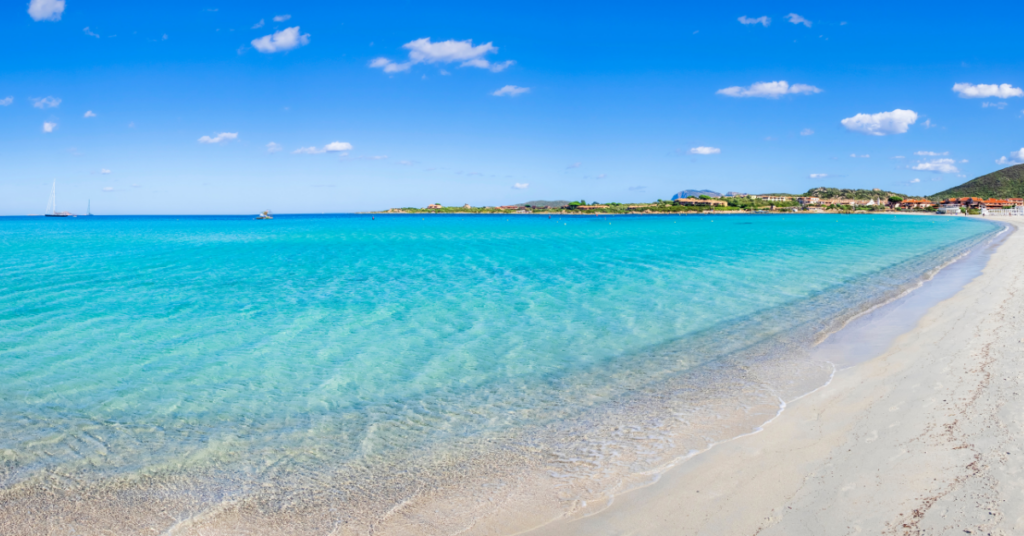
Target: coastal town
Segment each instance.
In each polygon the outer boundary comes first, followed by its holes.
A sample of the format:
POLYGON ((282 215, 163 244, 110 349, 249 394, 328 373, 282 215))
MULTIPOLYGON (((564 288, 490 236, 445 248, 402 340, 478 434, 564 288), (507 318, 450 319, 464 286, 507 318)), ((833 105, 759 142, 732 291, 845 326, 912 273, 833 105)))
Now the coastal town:
POLYGON ((797 196, 773 194, 756 195, 731 192, 725 195, 676 195, 670 200, 660 200, 650 203, 588 203, 584 201, 536 201, 513 205, 475 207, 470 205, 450 206, 434 203, 422 208, 394 208, 378 213, 436 213, 467 214, 492 213, 515 214, 551 213, 564 214, 647 214, 670 213, 854 213, 889 212, 923 212, 944 215, 987 215, 995 211, 1014 211, 1024 213, 1024 198, 993 198, 969 197, 951 198, 935 201, 925 198, 904 197, 875 189, 871 191, 855 191, 858 197, 820 197, 811 195, 797 196))

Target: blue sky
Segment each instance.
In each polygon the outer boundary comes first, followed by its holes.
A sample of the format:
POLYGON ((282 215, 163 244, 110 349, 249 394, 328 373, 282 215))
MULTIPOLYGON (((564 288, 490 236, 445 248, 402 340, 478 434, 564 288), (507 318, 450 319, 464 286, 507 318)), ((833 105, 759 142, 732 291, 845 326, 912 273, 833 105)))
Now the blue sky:
POLYGON ((42 213, 52 181, 57 180, 60 209, 83 213, 89 199, 98 214, 174 214, 282 212, 346 212, 433 203, 488 205, 543 199, 640 201, 668 198, 679 189, 800 193, 813 186, 883 188, 918 195, 930 194, 1024 159, 1024 73, 1017 25, 1024 8, 1008 2, 997 10, 935 4, 862 3, 828 7, 810 3, 736 3, 712 6, 671 3, 510 4, 381 2, 369 4, 188 1, 159 3, 35 0, 0 6, 0 39, 8 52, 0 67, 0 214, 42 213))

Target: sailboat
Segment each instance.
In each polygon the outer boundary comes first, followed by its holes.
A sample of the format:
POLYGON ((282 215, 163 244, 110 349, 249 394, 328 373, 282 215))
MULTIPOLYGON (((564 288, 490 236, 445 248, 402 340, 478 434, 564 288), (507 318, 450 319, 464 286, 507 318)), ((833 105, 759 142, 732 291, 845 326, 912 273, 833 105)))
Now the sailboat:
POLYGON ((44 215, 47 217, 67 217, 73 215, 68 212, 58 212, 56 202, 56 192, 55 179, 54 181, 50 198, 48 204, 46 213, 44 215))
POLYGON ((88 200, 87 209, 87 216, 93 216, 93 214, 91 212, 91 200, 92 199, 88 200))

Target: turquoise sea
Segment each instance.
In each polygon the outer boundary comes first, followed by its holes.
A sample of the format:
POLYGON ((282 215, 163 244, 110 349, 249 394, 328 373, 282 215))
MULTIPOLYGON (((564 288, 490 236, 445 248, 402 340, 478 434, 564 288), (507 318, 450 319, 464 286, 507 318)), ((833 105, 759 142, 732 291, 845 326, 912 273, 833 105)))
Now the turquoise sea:
POLYGON ((0 229, 0 534, 85 533, 447 534, 528 511, 534 520, 578 510, 648 480, 673 462, 722 440, 756 430, 790 400, 827 382, 833 368, 806 350, 854 315, 898 295, 1000 229, 973 218, 866 215, 553 217, 539 216, 282 216, 267 222, 244 217, 145 217, 1 218, 0 229))

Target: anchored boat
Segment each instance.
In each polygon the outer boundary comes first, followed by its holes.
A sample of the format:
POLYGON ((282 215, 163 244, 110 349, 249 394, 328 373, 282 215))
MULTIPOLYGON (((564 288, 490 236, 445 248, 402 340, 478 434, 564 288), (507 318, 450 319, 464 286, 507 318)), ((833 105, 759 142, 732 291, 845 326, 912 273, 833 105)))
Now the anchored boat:
POLYGON ((46 213, 44 215, 47 217, 65 217, 74 216, 70 213, 65 211, 57 211, 56 196, 56 192, 55 179, 54 181, 50 198, 48 204, 46 213))
POLYGON ((260 220, 274 219, 271 215, 269 210, 266 211, 264 211, 258 215, 255 219, 260 220))

